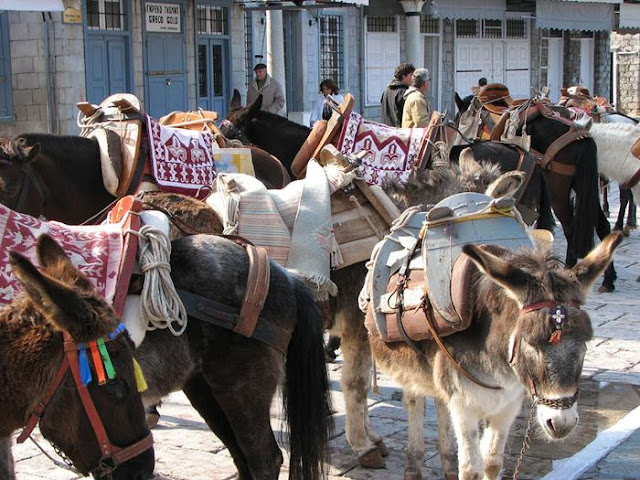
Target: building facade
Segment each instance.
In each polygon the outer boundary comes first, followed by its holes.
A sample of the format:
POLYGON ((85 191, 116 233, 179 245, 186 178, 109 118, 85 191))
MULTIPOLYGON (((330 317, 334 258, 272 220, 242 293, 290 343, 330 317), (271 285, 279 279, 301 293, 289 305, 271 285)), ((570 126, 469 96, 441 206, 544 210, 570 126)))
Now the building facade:
POLYGON ((0 12, 0 137, 27 132, 78 134, 76 102, 99 103, 112 93, 129 92, 140 98, 146 112, 157 118, 172 111, 201 108, 225 115, 234 89, 245 95, 256 62, 267 63, 270 73, 283 84, 286 94, 286 113, 293 120, 307 125, 321 79, 332 78, 343 92, 349 92, 356 98, 356 109, 370 119, 379 119, 381 95, 399 62, 408 61, 430 70, 432 78, 429 98, 432 108, 455 115, 454 91, 465 97, 481 76, 508 86, 514 98, 529 97, 533 91, 549 85, 552 99, 559 98, 561 87, 579 84, 626 107, 628 97, 637 103, 639 84, 619 85, 630 80, 627 64, 639 59, 625 52, 630 48, 624 41, 611 41, 620 23, 625 24, 627 38, 637 26, 635 5, 616 0, 569 1, 551 0, 368 0, 276 2, 225 0, 32 0, 59 5, 49 12, 28 11, 30 0, 20 0, 22 11, 6 10, 0 12))

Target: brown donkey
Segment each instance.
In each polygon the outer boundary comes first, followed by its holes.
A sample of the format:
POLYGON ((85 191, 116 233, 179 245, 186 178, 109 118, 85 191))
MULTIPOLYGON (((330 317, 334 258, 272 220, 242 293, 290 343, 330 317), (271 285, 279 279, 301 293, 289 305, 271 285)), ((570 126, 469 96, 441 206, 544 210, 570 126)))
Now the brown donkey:
POLYGON ((509 432, 527 391, 537 405, 537 421, 550 440, 562 439, 572 431, 578 420, 577 404, 578 388, 587 342, 593 335, 589 316, 581 308, 593 284, 611 261, 613 252, 622 239, 621 234, 611 234, 584 259, 568 270, 555 257, 539 251, 505 251, 497 256, 478 246, 468 244, 462 249, 473 261, 477 269, 472 282, 473 318, 470 329, 443 338, 444 343, 455 359, 477 379, 498 389, 485 388, 465 378, 444 355, 434 342, 419 342, 421 355, 402 343, 385 343, 373 335, 369 337, 376 363, 404 387, 404 398, 409 420, 409 434, 405 480, 420 480, 424 456, 424 396, 435 396, 438 416, 440 451, 446 479, 497 479, 503 466, 503 453, 509 432), (479 425, 482 421, 485 427, 481 437, 479 425))
MULTIPOLYGON (((4 404, 0 414, 0 479, 15 479, 11 454, 11 434, 23 426, 32 412, 39 412, 41 433, 71 460, 78 471, 85 475, 93 473, 96 478, 127 479, 141 480, 151 477, 154 469, 154 454, 141 400, 136 387, 133 360, 133 344, 110 306, 96 293, 88 280, 71 263, 57 243, 47 236, 41 236, 37 246, 42 274, 23 256, 11 252, 10 259, 13 273, 23 286, 26 294, 0 311, 0 396, 4 404), (96 380, 83 387, 78 366, 78 345, 102 339, 116 375, 101 386, 96 380)), ((35 426, 36 415, 31 426, 35 426)))

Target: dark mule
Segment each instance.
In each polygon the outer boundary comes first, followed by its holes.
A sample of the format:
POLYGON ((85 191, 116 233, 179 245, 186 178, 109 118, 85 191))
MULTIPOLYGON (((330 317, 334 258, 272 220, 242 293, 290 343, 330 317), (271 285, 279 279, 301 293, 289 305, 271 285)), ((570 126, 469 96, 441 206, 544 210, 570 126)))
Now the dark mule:
MULTIPOLYGON (((593 138, 586 137, 569 143, 558 151, 554 157, 557 167, 552 166, 544 170, 551 195, 552 208, 562 226, 567 242, 566 262, 568 266, 575 265, 577 259, 585 257, 594 245, 594 231, 601 240, 612 231, 600 205, 597 148, 593 138)), ((517 107, 522 108, 531 104, 531 110, 527 110, 526 131, 531 137, 531 149, 543 155, 555 141, 567 133, 571 128, 568 122, 572 115, 566 108, 553 106, 549 107, 542 103, 534 100, 517 107), (538 112, 537 108, 550 110, 567 121, 562 121, 552 118, 538 112)), ((606 270, 600 291, 613 291, 616 276, 612 262, 606 270)), ((495 106, 508 107, 503 101, 494 102, 495 106)), ((518 135, 522 134, 522 125, 519 126, 518 135)), ((465 104, 458 107, 465 108, 465 104)))
POLYGON ((240 93, 234 89, 234 95, 231 102, 230 109, 225 121, 220 126, 220 130, 227 138, 240 140, 245 144, 253 144, 265 150, 279 159, 290 174, 291 178, 296 178, 291 169, 291 165, 296 155, 311 132, 310 128, 296 123, 276 114, 260 110, 262 99, 261 95, 251 104, 244 107, 240 106, 240 93))
POLYGON ((38 411, 40 402, 46 404, 40 422, 41 433, 71 460, 78 471, 85 475, 93 473, 95 477, 126 480, 151 478, 154 467, 154 454, 142 403, 136 387, 133 362, 133 345, 112 309, 94 290, 89 281, 71 263, 57 243, 47 236, 41 236, 37 245, 42 274, 22 254, 10 253, 10 260, 13 273, 23 286, 26 293, 0 312, 0 394, 3 404, 0 414, 0 479, 14 479, 10 448, 12 432, 23 426, 31 414, 38 411), (96 380, 83 387, 77 366, 78 350, 77 343, 86 343, 104 338, 116 376, 101 386, 96 380), (88 391, 89 402, 82 401, 79 391, 88 391), (56 389, 55 383, 60 371, 63 376, 56 389), (106 441, 96 439, 106 431, 106 441), (113 450, 111 454, 105 453, 105 447, 113 450), (61 364, 71 371, 61 370, 61 364), (111 341, 108 336, 115 332, 111 341), (107 444, 100 449, 99 443, 107 444))
POLYGON ((578 422, 577 399, 584 356, 593 333, 589 316, 581 308, 594 282, 610 262, 614 250, 621 240, 621 234, 613 234, 604 239, 598 247, 572 268, 565 269, 559 260, 541 251, 502 252, 496 256, 478 245, 466 245, 463 250, 473 261, 476 267, 470 284, 473 316, 470 328, 442 339, 450 354, 478 380, 500 388, 490 390, 471 381, 460 373, 433 341, 420 341, 415 350, 403 343, 386 343, 373 334, 369 336, 376 364, 404 387, 404 402, 408 412, 409 426, 405 480, 420 480, 424 458, 424 396, 435 396, 438 416, 440 450, 445 478, 476 479, 497 479, 501 476, 505 447, 512 423, 521 410, 523 395, 528 392, 537 406, 536 416, 541 429, 550 440, 558 440, 567 436, 578 422), (561 337, 557 335, 556 319, 562 320, 561 337))
MULTIPOLYGON (((103 186, 99 149, 97 141, 77 136, 59 136, 47 134, 23 134, 13 138, 0 147, 0 168, 3 181, 0 201, 5 204, 22 205, 14 208, 24 213, 32 214, 36 211, 48 218, 71 224, 82 223, 116 199, 103 186), (72 210, 59 209, 59 205, 74 205, 72 210), (19 190, 16 185, 23 185, 19 190)), ((288 175, 272 155, 260 149, 251 148, 256 176, 269 188, 281 188, 290 181, 288 175)))

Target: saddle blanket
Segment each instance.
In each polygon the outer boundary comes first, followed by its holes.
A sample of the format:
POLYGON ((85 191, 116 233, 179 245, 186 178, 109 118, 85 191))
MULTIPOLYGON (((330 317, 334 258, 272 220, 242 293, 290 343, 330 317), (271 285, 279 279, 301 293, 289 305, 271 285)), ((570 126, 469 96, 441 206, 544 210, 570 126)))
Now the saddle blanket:
POLYGON ((9 251, 16 251, 28 257, 34 264, 39 265, 36 252, 37 239, 41 234, 46 233, 53 237, 62 247, 75 265, 86 275, 99 293, 109 302, 113 300, 120 268, 121 255, 123 248, 122 225, 118 223, 95 226, 70 226, 54 221, 45 222, 24 214, 16 212, 0 204, 0 284, 0 307, 9 304, 21 287, 17 279, 13 276, 9 262, 9 251))
POLYGON ((148 133, 151 167, 154 178, 162 190, 186 195, 202 199, 209 194, 216 175, 213 156, 213 151, 219 148, 212 134, 206 131, 193 131, 162 126, 159 122, 147 115, 146 119, 148 133))
POLYGON ((412 171, 420 167, 429 137, 427 128, 395 128, 376 122, 366 120, 359 114, 352 112, 344 125, 337 145, 339 150, 344 154, 356 153, 364 150, 369 153, 362 159, 363 178, 367 183, 382 185, 384 178, 405 183, 412 171))

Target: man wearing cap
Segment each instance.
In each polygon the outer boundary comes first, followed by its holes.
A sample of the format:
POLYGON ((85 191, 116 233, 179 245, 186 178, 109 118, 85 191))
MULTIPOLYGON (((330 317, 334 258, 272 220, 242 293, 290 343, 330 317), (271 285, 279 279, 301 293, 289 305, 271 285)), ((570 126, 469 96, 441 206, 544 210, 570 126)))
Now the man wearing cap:
POLYGON ((272 78, 267 72, 267 66, 263 63, 259 63, 254 66, 255 77, 249 85, 247 95, 247 104, 253 103, 260 94, 263 96, 261 110, 277 114, 280 114, 285 104, 285 97, 281 86, 278 81, 272 78))
POLYGON ((427 99, 426 94, 430 85, 430 75, 428 69, 420 68, 414 71, 412 75, 412 84, 404 94, 404 98, 405 102, 403 108, 402 121, 401 128, 423 128, 428 126, 430 114, 430 108, 427 99))

